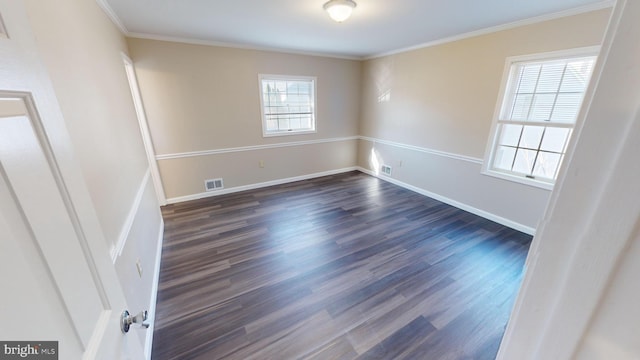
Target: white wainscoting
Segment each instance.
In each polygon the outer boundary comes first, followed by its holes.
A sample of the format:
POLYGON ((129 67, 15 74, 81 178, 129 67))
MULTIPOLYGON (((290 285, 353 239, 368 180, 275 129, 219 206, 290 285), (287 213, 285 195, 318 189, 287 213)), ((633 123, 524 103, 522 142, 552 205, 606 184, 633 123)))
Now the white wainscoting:
POLYGON ((534 234, 538 223, 545 210, 550 191, 481 174, 482 161, 481 159, 368 137, 361 137, 358 152, 358 162, 359 170, 382 179, 504 225, 529 234, 534 234), (391 166, 392 170, 391 175, 381 174, 379 167, 383 165, 391 166))
POLYGON ((535 229, 494 214, 488 212, 449 198, 440 195, 392 178, 377 174, 370 170, 358 166, 358 170, 362 172, 407 189, 428 197, 439 201, 482 217, 503 225, 528 234, 533 235, 535 234, 535 229))
POLYGON ((134 221, 137 214, 145 190, 149 182, 150 176, 150 170, 148 167, 139 186, 131 207, 129 210, 126 220, 121 229, 119 237, 116 244, 111 249, 110 255, 114 264, 116 263, 118 256, 120 256, 125 246, 134 221))
POLYGON ((168 203, 173 203, 267 186, 341 172, 346 168, 353 168, 356 164, 358 136, 286 142, 273 144, 204 150, 184 153, 167 154, 158 156, 158 161, 168 203), (204 185, 207 179, 223 179, 225 188, 207 192, 204 185))
POLYGON ((149 169, 147 169, 133 200, 116 246, 111 249, 111 254, 115 269, 126 297, 128 309, 133 314, 143 310, 149 310, 150 328, 137 331, 132 336, 137 336, 144 345, 146 359, 150 359, 155 315, 155 306, 157 294, 164 229, 164 225, 149 169), (136 264, 139 260, 143 269, 141 274, 137 271, 136 264))
POLYGON ((281 179, 241 186, 234 187, 220 190, 221 191, 209 192, 204 192, 191 195, 172 198, 167 199, 169 204, 183 202, 208 197, 216 196, 261 188, 271 186, 305 180, 325 176, 333 175, 358 170, 355 166, 354 167, 344 168, 328 171, 281 179))
POLYGON ((504 225, 529 234, 534 234, 538 223, 546 207, 550 191, 529 186, 481 174, 483 159, 449 152, 364 136, 344 137, 230 148, 226 148, 160 155, 156 158, 161 161, 179 161, 183 159, 284 148, 358 140, 357 161, 351 166, 342 166, 334 170, 315 172, 298 176, 288 177, 238 186, 234 186, 214 192, 199 192, 183 196, 176 196, 166 199, 169 204, 254 189, 351 171, 358 170, 380 178, 504 225), (371 148, 375 149, 382 161, 388 161, 393 169, 392 176, 381 175, 366 159, 371 148))

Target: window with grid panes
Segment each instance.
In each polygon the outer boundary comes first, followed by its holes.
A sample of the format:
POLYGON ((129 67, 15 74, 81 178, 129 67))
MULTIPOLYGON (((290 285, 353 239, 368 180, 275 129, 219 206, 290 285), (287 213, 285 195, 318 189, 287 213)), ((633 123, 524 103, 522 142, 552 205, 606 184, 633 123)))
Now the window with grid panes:
POLYGON ((315 104, 315 77, 272 75, 259 75, 262 114, 263 136, 271 136, 288 135, 315 132, 316 127, 315 104))
POLYGON ((573 56, 553 57, 543 56, 519 61, 515 58, 510 61, 508 77, 501 106, 495 122, 492 147, 487 172, 514 178, 521 182, 550 186, 554 183, 561 165, 589 82, 596 58, 594 50, 590 49, 587 55, 583 49, 573 56))

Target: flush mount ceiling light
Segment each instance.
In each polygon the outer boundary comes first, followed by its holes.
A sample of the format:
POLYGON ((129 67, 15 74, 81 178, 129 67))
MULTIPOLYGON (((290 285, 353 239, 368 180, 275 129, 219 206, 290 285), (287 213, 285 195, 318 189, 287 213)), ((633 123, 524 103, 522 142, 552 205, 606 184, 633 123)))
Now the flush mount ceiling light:
POLYGON ((353 10, 357 5, 354 0, 331 0, 325 3, 323 7, 327 12, 332 19, 337 22, 342 22, 349 18, 353 10))

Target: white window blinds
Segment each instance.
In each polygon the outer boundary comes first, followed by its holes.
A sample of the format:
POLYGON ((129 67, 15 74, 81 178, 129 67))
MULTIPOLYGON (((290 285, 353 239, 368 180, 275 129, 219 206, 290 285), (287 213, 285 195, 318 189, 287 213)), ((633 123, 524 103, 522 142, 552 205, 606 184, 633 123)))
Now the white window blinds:
POLYGON ((543 121, 574 123, 581 105, 582 101, 595 61, 595 57, 586 57, 584 58, 526 63, 517 63, 513 65, 512 80, 509 85, 508 97, 500 120, 543 121))

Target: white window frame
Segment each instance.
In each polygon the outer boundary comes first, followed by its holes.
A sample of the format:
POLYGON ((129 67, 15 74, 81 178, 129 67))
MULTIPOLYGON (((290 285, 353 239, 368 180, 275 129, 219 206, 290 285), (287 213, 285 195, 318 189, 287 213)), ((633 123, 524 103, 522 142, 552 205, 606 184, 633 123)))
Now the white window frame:
MULTIPOLYGON (((540 188, 552 190, 556 180, 528 178, 527 176, 515 173, 493 169, 493 164, 496 151, 500 137, 500 124, 507 122, 499 120, 504 107, 509 100, 505 98, 506 92, 509 88, 513 66, 519 63, 525 62, 548 61, 597 56, 600 50, 600 46, 592 46, 565 50, 508 57, 505 62, 501 85, 494 113, 492 125, 485 153, 482 169, 482 174, 540 188)), ((532 121, 527 121, 517 122, 517 124, 548 126, 570 128, 571 130, 575 129, 577 120, 580 116, 580 110, 574 122, 561 124, 557 123, 544 123, 532 121)), ((565 149, 571 148, 568 144, 572 141, 573 134, 570 134, 565 149)), ((567 154, 565 150, 564 158, 567 154)), ((564 166, 561 162, 560 167, 564 166)), ((587 84, 587 88, 591 85, 587 84)))
POLYGON ((292 135, 311 134, 317 132, 317 92, 316 87, 317 81, 317 77, 311 76, 280 75, 266 74, 259 74, 258 78, 260 103, 262 123, 263 137, 287 136, 292 135), (311 82, 312 86, 311 121, 311 129, 295 130, 291 129, 287 130, 273 131, 267 131, 267 121, 265 112, 265 108, 263 92, 263 80, 273 80, 280 81, 284 80, 291 81, 298 81, 311 82))

